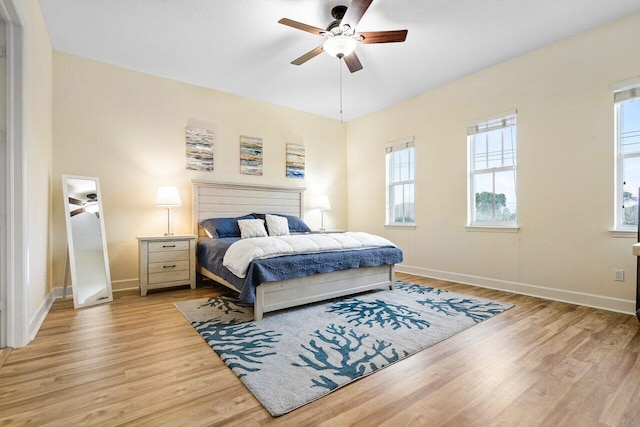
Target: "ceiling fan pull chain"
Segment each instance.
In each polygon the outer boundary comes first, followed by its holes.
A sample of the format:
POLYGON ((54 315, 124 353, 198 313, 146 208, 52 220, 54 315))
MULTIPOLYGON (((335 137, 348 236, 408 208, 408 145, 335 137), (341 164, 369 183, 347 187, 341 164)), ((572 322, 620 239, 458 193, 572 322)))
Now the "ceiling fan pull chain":
POLYGON ((342 86, 342 58, 338 58, 339 60, 339 70, 340 90, 340 115, 341 123, 343 123, 343 106, 342 101, 343 103, 342 96, 342 91, 343 93, 342 86))

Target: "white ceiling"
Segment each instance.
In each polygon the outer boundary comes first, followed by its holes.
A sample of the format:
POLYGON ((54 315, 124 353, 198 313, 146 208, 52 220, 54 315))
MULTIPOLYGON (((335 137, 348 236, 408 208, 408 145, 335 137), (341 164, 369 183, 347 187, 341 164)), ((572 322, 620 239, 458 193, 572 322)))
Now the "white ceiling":
MULTIPOLYGON (((279 19, 285 17, 324 29, 332 20, 329 10, 336 5, 347 5, 351 0, 39 0, 54 50, 68 53, 168 78, 339 119, 339 61, 325 53, 300 66, 290 65, 291 61, 322 43, 322 37, 278 24, 279 19)), ((405 43, 359 45, 356 50, 365 69, 351 74, 343 67, 343 119, 348 121, 379 110, 493 65, 640 10, 640 0, 375 0, 356 28, 360 31, 409 29, 405 43)))

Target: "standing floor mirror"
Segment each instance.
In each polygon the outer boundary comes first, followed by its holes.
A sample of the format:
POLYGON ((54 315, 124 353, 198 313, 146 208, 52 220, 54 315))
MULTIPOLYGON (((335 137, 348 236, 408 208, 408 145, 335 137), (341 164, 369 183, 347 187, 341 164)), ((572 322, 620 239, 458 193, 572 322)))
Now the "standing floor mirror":
POLYGON ((70 271, 73 293, 74 307, 78 308, 113 301, 107 250, 99 178, 63 175, 62 180, 68 248, 68 267, 70 271))

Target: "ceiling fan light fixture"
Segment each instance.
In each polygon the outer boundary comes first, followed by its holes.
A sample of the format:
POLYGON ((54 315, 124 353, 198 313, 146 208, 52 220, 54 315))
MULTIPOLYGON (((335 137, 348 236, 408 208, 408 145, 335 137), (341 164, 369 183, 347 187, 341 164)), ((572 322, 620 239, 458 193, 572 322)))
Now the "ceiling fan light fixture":
POLYGON ((337 35, 339 36, 330 37, 324 42, 323 46, 323 50, 332 56, 340 58, 350 55, 355 49, 358 42, 351 37, 343 35, 337 35))
POLYGON ((92 213, 96 214, 95 213, 99 212, 99 205, 97 201, 93 200, 94 201, 89 201, 85 203, 84 207, 86 212, 92 213))

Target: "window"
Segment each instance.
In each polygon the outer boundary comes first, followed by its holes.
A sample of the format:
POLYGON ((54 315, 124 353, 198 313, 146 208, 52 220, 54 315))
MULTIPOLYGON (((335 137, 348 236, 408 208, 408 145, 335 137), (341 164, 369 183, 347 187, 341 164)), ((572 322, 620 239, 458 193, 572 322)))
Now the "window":
POLYGON ((501 114, 497 117, 468 124, 469 169, 469 226, 482 226, 515 227, 517 223, 517 156, 516 115, 515 111, 501 114))
POLYGON ((387 179, 386 192, 387 196, 386 213, 386 225, 415 225, 414 188, 415 156, 414 149, 414 138, 408 138, 403 140, 397 141, 387 144, 386 149, 386 165, 387 179))
POLYGON ((614 93, 615 111, 617 160, 616 195, 616 229, 625 230, 636 230, 638 223, 638 190, 640 186, 640 87, 632 87, 614 93))

